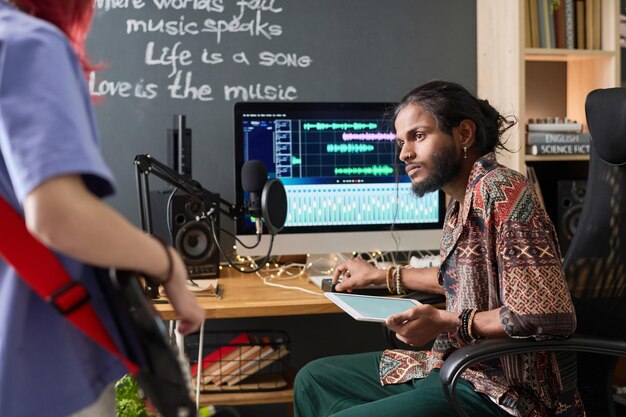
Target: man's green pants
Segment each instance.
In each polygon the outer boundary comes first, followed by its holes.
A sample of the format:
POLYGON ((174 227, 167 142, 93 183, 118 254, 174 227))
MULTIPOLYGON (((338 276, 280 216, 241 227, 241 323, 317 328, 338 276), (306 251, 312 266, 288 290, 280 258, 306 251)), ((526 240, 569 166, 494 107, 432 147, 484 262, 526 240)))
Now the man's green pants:
MULTIPOLYGON (((444 395, 438 370, 432 372, 427 378, 414 380, 401 384, 381 386, 379 378, 380 352, 329 357, 310 362, 297 373, 294 390, 295 417, 452 417, 456 415, 444 395)), ((457 386, 457 392, 467 414, 472 417, 501 417, 510 416, 485 395, 474 391, 469 383, 462 381, 457 386)))

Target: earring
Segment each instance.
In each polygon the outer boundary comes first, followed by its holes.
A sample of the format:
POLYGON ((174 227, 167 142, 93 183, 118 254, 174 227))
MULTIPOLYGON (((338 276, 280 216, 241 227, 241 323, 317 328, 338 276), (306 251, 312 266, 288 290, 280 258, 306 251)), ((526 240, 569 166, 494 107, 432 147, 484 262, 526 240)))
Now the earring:
POLYGON ((465 145, 463 148, 463 159, 467 159, 467 148, 465 145))

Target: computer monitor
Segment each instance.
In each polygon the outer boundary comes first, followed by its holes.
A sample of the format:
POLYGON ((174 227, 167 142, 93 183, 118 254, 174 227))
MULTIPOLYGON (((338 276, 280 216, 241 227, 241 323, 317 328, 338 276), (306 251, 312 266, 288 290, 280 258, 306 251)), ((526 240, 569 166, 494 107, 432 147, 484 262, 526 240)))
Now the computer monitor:
MULTIPOLYGON (((412 193, 410 181, 404 172, 404 165, 398 162, 398 153, 389 112, 394 105, 385 103, 284 103, 262 103, 246 102, 235 104, 236 204, 242 206, 247 197, 241 187, 241 167, 248 160, 262 160, 267 168, 269 178, 278 178, 283 182, 287 194, 288 214, 284 229, 275 238, 271 254, 312 254, 439 249, 444 212, 444 194, 440 191, 419 198, 412 193)), ((236 236, 248 245, 256 241, 254 223, 247 216, 238 220, 236 227, 236 236)), ((257 248, 250 250, 238 244, 238 253, 246 255, 263 255, 267 251, 269 238, 265 237, 257 248)))

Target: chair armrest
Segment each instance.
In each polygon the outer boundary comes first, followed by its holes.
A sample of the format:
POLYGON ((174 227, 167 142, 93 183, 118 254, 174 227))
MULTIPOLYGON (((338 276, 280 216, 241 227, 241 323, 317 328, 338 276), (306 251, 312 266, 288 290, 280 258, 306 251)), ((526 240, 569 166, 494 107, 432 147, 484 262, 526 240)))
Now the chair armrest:
POLYGON ((494 359, 503 356, 519 353, 545 351, 572 351, 594 353, 616 356, 626 355, 626 342, 618 340, 600 339, 590 336, 576 334, 566 339, 538 341, 527 339, 493 339, 461 348, 451 354, 445 361, 440 371, 440 376, 446 398, 459 416, 466 417, 456 395, 456 385, 463 371, 470 366, 478 362, 494 359))

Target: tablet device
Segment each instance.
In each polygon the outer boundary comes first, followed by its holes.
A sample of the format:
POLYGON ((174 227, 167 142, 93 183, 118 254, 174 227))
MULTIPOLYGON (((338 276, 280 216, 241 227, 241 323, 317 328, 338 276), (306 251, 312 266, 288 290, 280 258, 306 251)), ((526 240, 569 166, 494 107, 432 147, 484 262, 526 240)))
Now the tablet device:
POLYGON ((325 292, 324 295, 338 306, 357 320, 363 321, 380 322, 384 322, 386 318, 396 313, 402 312, 421 303, 415 299, 373 296, 344 293, 325 292))

